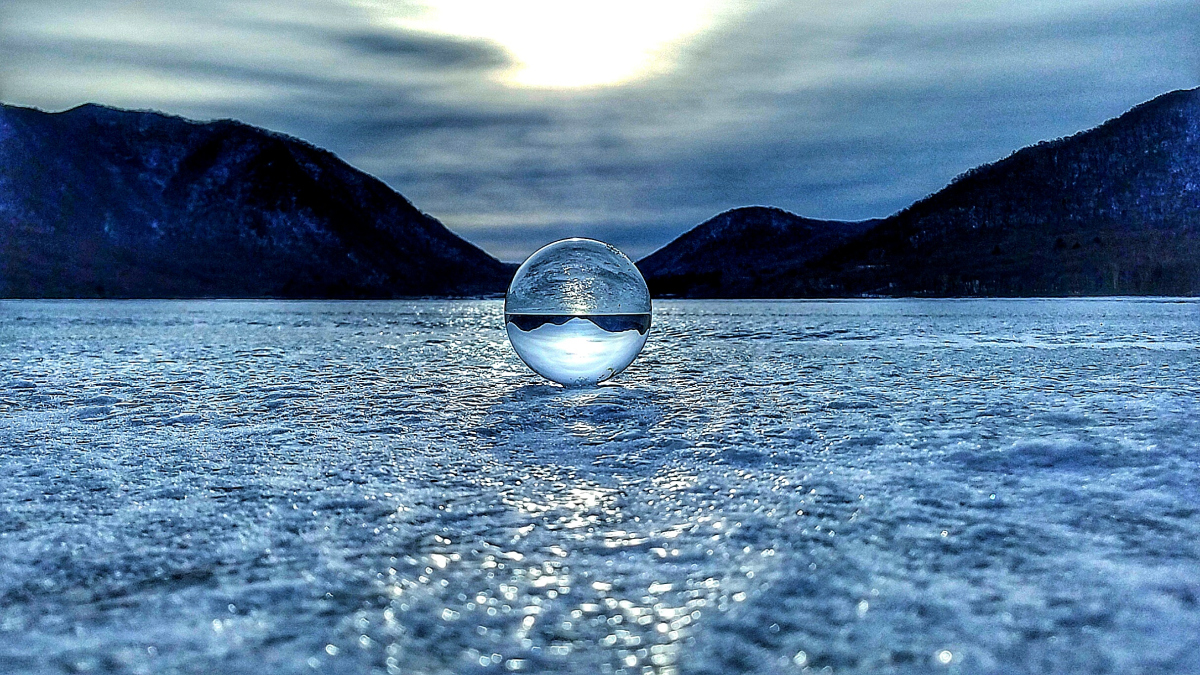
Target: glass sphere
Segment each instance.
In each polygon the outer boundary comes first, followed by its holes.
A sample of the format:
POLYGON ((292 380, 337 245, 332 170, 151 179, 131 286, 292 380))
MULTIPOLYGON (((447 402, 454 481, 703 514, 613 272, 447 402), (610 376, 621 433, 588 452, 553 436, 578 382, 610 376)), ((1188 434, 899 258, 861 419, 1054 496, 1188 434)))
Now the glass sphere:
POLYGON ((651 300, 647 285, 640 272, 626 256, 611 245, 585 238, 572 238, 551 243, 532 254, 517 270, 505 297, 505 315, 507 334, 516 353, 533 370, 547 379, 569 386, 593 385, 610 379, 626 368, 643 349, 651 323, 651 300))

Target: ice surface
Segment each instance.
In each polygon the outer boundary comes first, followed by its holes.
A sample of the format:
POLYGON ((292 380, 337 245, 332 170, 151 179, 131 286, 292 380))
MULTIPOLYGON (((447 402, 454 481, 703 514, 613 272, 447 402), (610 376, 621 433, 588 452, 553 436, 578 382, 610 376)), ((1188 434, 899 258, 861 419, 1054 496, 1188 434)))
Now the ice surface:
POLYGON ((139 302, 3 302, 0 312, 0 672, 451 673, 552 672, 575 673, 902 673, 1200 673, 1200 364, 1200 303, 1125 299, 1121 301, 921 301, 658 303, 653 340, 614 386, 572 391, 541 383, 508 348, 500 302, 347 303, 139 302))

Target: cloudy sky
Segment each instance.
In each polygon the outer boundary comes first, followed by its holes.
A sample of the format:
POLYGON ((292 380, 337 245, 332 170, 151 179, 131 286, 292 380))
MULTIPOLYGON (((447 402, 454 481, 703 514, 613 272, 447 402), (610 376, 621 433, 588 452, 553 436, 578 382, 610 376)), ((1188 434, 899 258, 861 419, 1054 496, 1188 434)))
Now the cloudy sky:
POLYGON ((0 7, 0 101, 58 111, 88 101, 133 108, 152 108, 201 119, 231 117, 308 139, 381 178, 460 234, 505 260, 519 260, 546 241, 575 234, 607 239, 638 258, 715 213, 740 205, 767 204, 816 218, 853 219, 886 215, 939 188, 956 174, 1025 145, 1083 130, 1168 90, 1200 86, 1200 2, 1193 0, 310 0, 4 0, 0 7))

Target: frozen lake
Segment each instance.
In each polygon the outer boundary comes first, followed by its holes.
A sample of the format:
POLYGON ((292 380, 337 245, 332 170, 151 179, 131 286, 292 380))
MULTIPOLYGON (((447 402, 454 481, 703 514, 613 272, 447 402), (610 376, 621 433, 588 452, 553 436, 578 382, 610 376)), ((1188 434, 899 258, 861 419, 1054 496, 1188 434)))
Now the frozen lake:
POLYGON ((500 301, 353 303, 298 302, 0 302, 0 672, 379 673, 868 673, 1200 673, 1200 303, 1159 300, 984 301, 658 302, 647 350, 610 386, 570 391, 538 381, 507 346, 500 301))

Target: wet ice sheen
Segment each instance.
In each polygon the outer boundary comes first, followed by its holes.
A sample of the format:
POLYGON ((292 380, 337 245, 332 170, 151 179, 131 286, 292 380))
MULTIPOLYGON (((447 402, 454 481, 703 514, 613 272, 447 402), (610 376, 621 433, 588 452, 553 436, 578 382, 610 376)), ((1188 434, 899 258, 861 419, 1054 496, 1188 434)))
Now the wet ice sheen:
POLYGON ((1200 672, 1200 467, 1199 304, 1131 301, 662 302, 640 364, 606 388, 568 389, 534 383, 507 344, 500 302, 340 303, 146 302, 0 302, 0 672, 451 673, 787 673, 830 669, 836 673, 1200 672))

